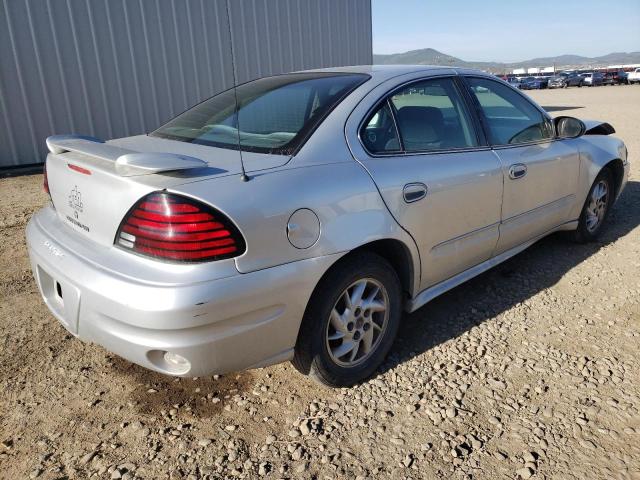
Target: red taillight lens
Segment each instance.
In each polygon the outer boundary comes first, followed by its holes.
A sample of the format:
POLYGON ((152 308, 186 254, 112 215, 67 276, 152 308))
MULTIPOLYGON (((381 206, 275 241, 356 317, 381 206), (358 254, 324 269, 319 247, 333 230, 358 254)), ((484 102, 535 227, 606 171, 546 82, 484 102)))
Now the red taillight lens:
POLYGON ((245 251, 245 242, 238 230, 227 217, 210 207, 189 198, 163 192, 150 194, 138 201, 126 216, 119 228, 115 242, 116 246, 147 256, 182 262, 199 262, 217 260, 239 256, 245 251))

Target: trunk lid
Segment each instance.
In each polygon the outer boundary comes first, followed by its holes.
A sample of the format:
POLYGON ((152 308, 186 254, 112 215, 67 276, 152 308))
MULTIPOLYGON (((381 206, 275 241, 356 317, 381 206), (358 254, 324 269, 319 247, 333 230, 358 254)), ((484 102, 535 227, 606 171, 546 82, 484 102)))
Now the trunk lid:
MULTIPOLYGON (((240 181, 237 175, 241 172, 239 151, 192 144, 142 135, 104 142, 89 137, 63 136, 50 138, 47 143, 51 152, 48 156, 46 165, 50 194, 58 216, 62 222, 80 234, 104 246, 113 245, 118 228, 126 214, 140 198, 151 192, 165 189, 179 191, 179 185, 197 181, 229 177, 229 181, 240 181)), ((278 155, 250 154, 243 152, 247 171, 276 167, 288 161, 289 157, 278 155)), ((213 199, 202 199, 215 206, 213 199)))

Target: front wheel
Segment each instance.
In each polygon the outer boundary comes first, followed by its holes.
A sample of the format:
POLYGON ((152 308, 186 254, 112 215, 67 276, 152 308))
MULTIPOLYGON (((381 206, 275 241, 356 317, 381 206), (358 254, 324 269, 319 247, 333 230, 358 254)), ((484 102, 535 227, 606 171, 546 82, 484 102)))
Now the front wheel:
POLYGON ((334 387, 351 386, 369 377, 384 360, 396 336, 402 312, 402 297, 399 279, 393 267, 383 258, 371 252, 359 252, 351 255, 341 261, 326 274, 315 289, 302 321, 292 362, 296 369, 323 384, 334 387))
POLYGON ((606 168, 599 173, 590 190, 582 210, 577 230, 574 233, 574 239, 580 243, 586 243, 596 240, 600 233, 607 217, 614 198, 615 192, 613 178, 610 169, 606 168))

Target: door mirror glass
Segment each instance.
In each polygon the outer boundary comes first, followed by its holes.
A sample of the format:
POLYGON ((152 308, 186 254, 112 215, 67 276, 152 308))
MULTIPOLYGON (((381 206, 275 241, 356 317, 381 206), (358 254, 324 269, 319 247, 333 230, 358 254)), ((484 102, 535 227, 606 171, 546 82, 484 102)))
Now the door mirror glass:
POLYGON ((584 134, 586 129, 585 124, 580 120, 576 118, 572 117, 564 116, 554 118, 554 122, 556 131, 556 136, 559 138, 576 138, 584 134))

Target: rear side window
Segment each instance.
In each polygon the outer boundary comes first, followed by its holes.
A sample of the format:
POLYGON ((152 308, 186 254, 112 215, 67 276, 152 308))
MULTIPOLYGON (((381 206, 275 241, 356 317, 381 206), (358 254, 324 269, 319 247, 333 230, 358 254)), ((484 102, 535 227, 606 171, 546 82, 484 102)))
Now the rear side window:
POLYGON ((369 118, 365 123, 361 132, 361 138, 365 146, 369 152, 375 153, 396 152, 400 151, 400 143, 398 137, 393 114, 388 101, 385 101, 369 118))
POLYGON ((361 137, 366 148, 373 153, 401 151, 409 153, 435 151, 473 147, 478 145, 477 138, 470 116, 451 78, 443 78, 419 81, 401 89, 389 96, 364 124, 361 133, 361 137))
POLYGON ((414 152, 465 148, 477 146, 477 139, 470 118, 453 82, 450 78, 427 80, 415 83, 397 92, 390 97, 390 101, 396 112, 396 116, 403 147, 406 152, 414 152))
POLYGON ((472 93, 477 99, 480 105, 490 136, 493 145, 509 145, 540 141, 553 138, 553 129, 549 120, 528 100, 508 86, 488 79, 471 77, 468 80, 472 93))
POLYGON ((155 131, 151 135, 185 142, 264 153, 289 154, 293 153, 336 105, 369 77, 361 74, 313 73, 302 73, 268 77, 249 82, 216 95, 188 110, 155 131))

